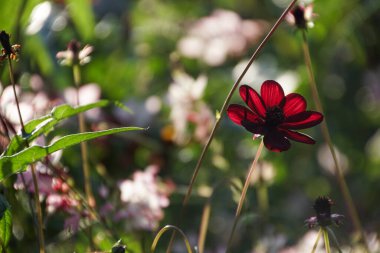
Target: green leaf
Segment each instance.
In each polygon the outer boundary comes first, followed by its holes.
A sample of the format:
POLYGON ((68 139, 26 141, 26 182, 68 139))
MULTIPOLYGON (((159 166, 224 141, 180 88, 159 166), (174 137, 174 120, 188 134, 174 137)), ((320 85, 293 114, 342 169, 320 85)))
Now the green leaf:
POLYGON ((4 197, 5 196, 0 195, 0 246, 4 252, 5 250, 11 237, 12 225, 12 218, 10 210, 10 206, 4 197))
POLYGON ((144 128, 134 127, 124 127, 120 128, 115 128, 107 130, 92 132, 79 133, 65 136, 57 140, 50 145, 46 146, 32 146, 27 148, 20 152, 10 156, 0 156, 0 181, 7 177, 11 175, 25 170, 26 166, 39 160, 50 154, 51 154, 59 150, 64 149, 82 142, 90 140, 107 135, 129 131, 138 130, 144 130, 144 128))
POLYGON ((94 15, 93 16, 91 1, 89 0, 67 0, 69 13, 76 27, 80 33, 80 34, 84 40, 88 40, 92 38, 94 33, 95 22, 94 15))
MULTIPOLYGON (((61 121, 68 118, 91 109, 100 107, 104 107, 110 104, 111 102, 107 100, 100 100, 100 101, 93 103, 77 107, 73 107, 67 104, 64 104, 53 108, 50 114, 41 117, 30 121, 25 124, 25 131, 27 134, 26 138, 30 143, 34 140, 39 136, 47 133, 52 130, 55 125, 61 121)), ((19 152, 26 147, 25 144, 25 140, 20 136, 14 136, 11 141, 7 148, 3 154, 5 156, 9 156, 19 152)))

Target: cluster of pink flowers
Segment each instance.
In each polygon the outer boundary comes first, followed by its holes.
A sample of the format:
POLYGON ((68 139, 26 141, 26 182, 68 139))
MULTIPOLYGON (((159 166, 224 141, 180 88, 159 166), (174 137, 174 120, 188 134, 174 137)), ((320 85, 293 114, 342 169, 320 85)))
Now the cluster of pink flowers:
MULTIPOLYGON (((120 192, 120 206, 117 207, 110 203, 106 203, 101 209, 101 214, 104 216, 113 217, 113 220, 118 222, 125 221, 125 224, 128 230, 140 230, 151 231, 157 229, 159 222, 164 216, 163 209, 169 205, 169 196, 173 189, 173 184, 160 181, 157 176, 159 169, 156 165, 151 165, 146 168, 145 171, 138 171, 133 174, 132 179, 128 179, 121 181, 118 185, 120 192)), ((103 189, 102 192, 103 197, 108 197, 108 191, 103 189)))
POLYGON ((218 66, 224 63, 229 56, 241 56, 253 43, 257 42, 264 33, 268 26, 264 21, 248 20, 242 20, 238 14, 232 11, 219 9, 214 11, 210 16, 204 17, 198 20, 190 26, 185 37, 180 40, 178 44, 178 49, 181 55, 187 57, 201 60, 211 66, 218 66))

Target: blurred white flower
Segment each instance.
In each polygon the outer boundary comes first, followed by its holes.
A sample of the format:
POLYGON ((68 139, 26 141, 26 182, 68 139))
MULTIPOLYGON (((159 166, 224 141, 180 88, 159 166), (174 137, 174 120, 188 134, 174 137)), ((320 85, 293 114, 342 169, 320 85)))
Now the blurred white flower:
POLYGON ((26 29, 26 33, 32 35, 30 34, 35 34, 41 30, 48 19, 52 12, 53 6, 52 8, 52 3, 48 1, 46 1, 36 5, 33 9, 30 15, 30 18, 29 23, 26 29))
POLYGON ((127 219, 126 225, 133 230, 146 230, 150 231, 156 229, 159 221, 163 218, 164 214, 162 209, 170 204, 168 196, 170 194, 170 190, 165 184, 161 184, 157 177, 158 167, 153 165, 148 167, 143 171, 138 171, 133 174, 132 179, 128 179, 123 181, 118 185, 121 192, 121 199, 123 206, 118 210, 114 217, 117 222, 123 219, 127 219))
POLYGON ((186 57, 200 59, 210 66, 218 66, 224 63, 228 56, 241 56, 249 46, 257 41, 263 34, 267 28, 267 24, 263 21, 243 20, 241 18, 237 13, 231 11, 219 9, 214 11, 211 15, 200 19, 191 25, 185 37, 180 40, 177 46, 180 53, 186 57))
MULTIPOLYGON (((275 80, 281 84, 286 94, 292 93, 296 90, 299 85, 300 78, 296 72, 292 71, 283 71, 279 70, 277 65, 276 60, 271 57, 266 57, 256 61, 252 64, 243 78, 241 83, 251 85, 255 89, 260 90, 260 84, 266 80, 275 80)), ((237 80, 247 65, 249 60, 248 59, 244 59, 237 64, 233 69, 232 74, 234 80, 237 80)))
POLYGON ((202 129, 201 125, 208 127, 210 123, 204 121, 212 120, 212 116, 207 112, 208 108, 206 105, 202 105, 200 100, 203 94, 207 84, 207 76, 201 75, 196 79, 194 79, 185 73, 180 71, 173 72, 173 83, 170 85, 168 93, 168 98, 171 109, 170 118, 174 127, 174 142, 181 144, 185 143, 188 138, 187 127, 189 120, 191 120, 199 126, 197 135, 203 135, 204 128, 202 129))
POLYGON ((276 171, 274 168, 273 164, 269 162, 263 161, 264 162, 259 162, 257 165, 257 173, 253 173, 251 180, 251 184, 256 185, 258 181, 266 184, 272 184, 276 175, 276 171))
MULTIPOLYGON (((331 153, 329 148, 327 144, 323 144, 318 150, 318 162, 323 169, 329 173, 333 175, 335 175, 335 164, 331 153)), ((338 149, 334 147, 338 162, 342 171, 342 173, 346 173, 348 171, 349 163, 347 156, 338 149)))

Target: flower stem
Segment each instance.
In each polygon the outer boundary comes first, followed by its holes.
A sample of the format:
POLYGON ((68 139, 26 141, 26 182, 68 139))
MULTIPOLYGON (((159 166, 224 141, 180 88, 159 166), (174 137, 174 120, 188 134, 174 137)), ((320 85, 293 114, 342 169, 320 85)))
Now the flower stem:
MULTIPOLYGON (((81 142, 80 145, 81 149, 82 165, 84 181, 84 185, 85 193, 87 199, 87 203, 88 203, 90 207, 95 207, 95 199, 93 195, 91 184, 90 173, 90 169, 88 157, 88 150, 86 142, 81 142)), ((80 68, 78 64, 73 64, 73 76, 75 85, 77 89, 77 105, 80 106, 80 97, 79 90, 81 82, 81 77, 80 68)), ((86 131, 84 115, 83 113, 78 114, 79 129, 80 133, 84 133, 86 131)), ((90 245, 91 250, 95 249, 94 248, 94 243, 92 239, 92 231, 91 224, 88 228, 88 234, 90 245)))
POLYGON ((226 249, 226 253, 229 251, 232 241, 234 233, 236 229, 237 224, 240 217, 242 208, 245 201, 247 191, 250 184, 252 174, 257 165, 258 160, 261 154, 264 144, 263 140, 262 140, 259 146, 254 159, 247 175, 245 183, 243 187, 243 188, 235 215, 235 217, 233 225, 230 234, 228 242, 226 249))
POLYGON ((330 244, 329 240, 328 231, 324 228, 322 226, 321 230, 322 229, 324 240, 326 251, 326 253, 331 253, 330 244))
POLYGON ((319 240, 321 236, 322 230, 322 226, 319 230, 316 240, 312 249, 311 253, 315 253, 315 251, 318 245, 319 240))
MULTIPOLYGON (((367 243, 365 237, 359 217, 351 195, 340 166, 329 131, 326 118, 321 125, 323 138, 328 145, 331 154, 334 162, 335 176, 338 182, 339 187, 349 211, 349 215, 353 223, 356 233, 360 238, 363 242, 366 248, 368 249, 367 243)), ((313 73, 311 60, 309 48, 305 29, 302 34, 303 36, 303 50, 305 61, 307 67, 310 87, 313 99, 317 110, 323 114, 324 114, 323 108, 320 99, 314 75, 313 73)))
MULTIPOLYGON (((37 214, 38 226, 39 249, 39 253, 45 253, 45 245, 44 240, 43 223, 42 212, 39 195, 39 189, 38 180, 36 174, 36 170, 34 165, 33 163, 29 166, 31 166, 32 178, 34 187, 34 191, 35 205, 37 214)), ((13 71, 13 68, 10 56, 8 54, 8 61, 10 77, 11 82, 18 112, 19 119, 21 127, 22 135, 23 137, 26 133, 25 132, 25 128, 21 113, 21 112, 17 95, 13 71)), ((27 139, 25 139, 25 143, 27 147, 29 147, 29 143, 27 139)))
MULTIPOLYGON (((191 179, 185 196, 182 205, 182 209, 180 213, 179 219, 180 221, 184 213, 184 210, 188 203, 189 199, 191 195, 193 186, 198 174, 206 153, 214 137, 216 130, 220 123, 222 117, 225 111, 234 92, 238 86, 248 70, 261 51, 282 22, 288 13, 298 0, 292 0, 290 3, 280 16, 252 55, 249 61, 241 74, 233 85, 216 117, 216 120, 206 143, 204 146, 200 156, 194 169, 193 174, 191 179)), ((174 241, 175 235, 175 231, 174 231, 171 238, 166 252, 169 253, 171 252, 171 248, 174 241)))

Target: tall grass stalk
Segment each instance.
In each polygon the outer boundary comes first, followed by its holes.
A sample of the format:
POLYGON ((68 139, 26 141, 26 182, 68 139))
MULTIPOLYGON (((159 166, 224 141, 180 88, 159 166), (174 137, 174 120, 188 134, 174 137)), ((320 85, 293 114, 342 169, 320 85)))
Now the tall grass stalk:
MULTIPOLYGON (((31 164, 32 182, 33 180, 34 192, 35 206, 37 214, 38 228, 39 248, 39 252, 41 253, 45 253, 45 245, 43 227, 44 229, 42 211, 39 194, 40 196, 39 189, 38 180, 36 174, 36 170, 34 164, 31 164)), ((15 82, 14 77, 14 73, 11 58, 9 54, 7 57, 8 61, 10 78, 12 87, 13 87, 13 91, 17 108, 19 119, 21 127, 22 135, 26 134, 25 130, 25 126, 22 117, 18 99, 17 95, 15 82)), ((28 148, 30 146, 29 141, 25 138, 25 143, 28 148)), ((23 182, 25 183, 25 181, 23 178, 23 182)))
MULTIPOLYGON (((359 217, 357 210, 355 206, 351 195, 345 179, 339 162, 337 156, 330 134, 327 123, 326 116, 321 125, 323 138, 328 145, 331 154, 333 159, 334 163, 335 176, 347 207, 348 208, 348 212, 354 226, 355 232, 360 238, 364 243, 365 247, 367 247, 367 243, 365 237, 359 217)), ((309 47, 307 37, 306 30, 303 30, 302 34, 303 40, 302 47, 309 78, 309 82, 312 96, 317 110, 325 115, 320 98, 316 83, 315 78, 313 71, 309 47)))
POLYGON ((321 230, 322 228, 323 238, 324 236, 324 241, 325 245, 326 253, 331 253, 330 244, 329 240, 328 231, 326 229, 322 227, 321 230))
POLYGON ((247 175, 243 189, 240 197, 235 215, 234 221, 230 234, 228 242, 226 249, 226 253, 230 251, 229 250, 231 246, 232 241, 235 230, 240 217, 242 208, 245 201, 247 191, 250 184, 252 174, 257 166, 257 163, 264 145, 263 139, 262 139, 257 151, 254 159, 247 175))
MULTIPOLYGON (((229 103, 235 91, 241 82, 241 81, 256 58, 261 51, 282 22, 286 16, 293 7, 298 0, 292 0, 290 3, 280 16, 252 55, 249 61, 241 74, 233 85, 226 98, 221 108, 218 112, 216 116, 216 120, 206 143, 203 148, 200 156, 194 169, 193 174, 191 179, 185 196, 183 200, 182 208, 179 220, 181 220, 184 214, 184 210, 187 205, 192 192, 193 186, 198 174, 206 153, 214 137, 216 131, 224 114, 229 103)), ((175 235, 174 231, 166 252, 169 253, 171 252, 171 248, 174 241, 175 235)))
POLYGON ((315 253, 316 249, 317 249, 318 243, 320 239, 322 232, 322 226, 319 230, 316 240, 312 249, 311 253, 315 253))
MULTIPOLYGON (((81 148, 82 166, 84 180, 84 184, 85 194, 87 199, 87 203, 92 207, 95 207, 95 199, 93 195, 91 184, 90 171, 88 156, 88 148, 86 142, 81 142, 80 145, 81 148)), ((80 67, 78 63, 73 64, 73 77, 74 81, 77 91, 77 102, 78 107, 80 104, 80 93, 79 91, 81 83, 81 76, 80 67)), ((78 115, 79 129, 79 133, 83 133, 86 131, 84 115, 83 113, 79 113, 78 115)), ((92 234, 91 221, 87 230, 91 249, 94 249, 94 243, 92 239, 92 234)), ((89 217, 92 219, 92 216, 89 217)))

